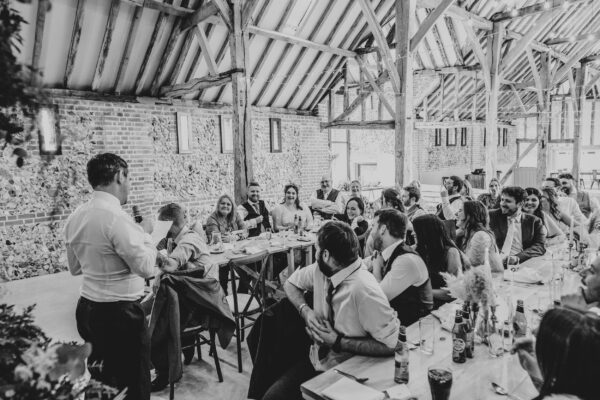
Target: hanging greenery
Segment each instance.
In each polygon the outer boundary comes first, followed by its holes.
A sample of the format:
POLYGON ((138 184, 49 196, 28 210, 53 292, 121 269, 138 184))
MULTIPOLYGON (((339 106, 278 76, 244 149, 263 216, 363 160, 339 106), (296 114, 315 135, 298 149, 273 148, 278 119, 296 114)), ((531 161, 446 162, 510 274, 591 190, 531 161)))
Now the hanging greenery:
POLYGON ((17 56, 21 50, 22 43, 21 28, 26 22, 15 9, 9 7, 10 0, 0 0, 0 146, 5 149, 8 144, 15 146, 13 153, 16 157, 16 162, 19 167, 23 165, 27 152, 24 148, 25 143, 31 138, 31 130, 26 130, 24 120, 35 116, 43 97, 38 89, 30 87, 31 75, 39 72, 32 71, 30 67, 18 63, 17 56))

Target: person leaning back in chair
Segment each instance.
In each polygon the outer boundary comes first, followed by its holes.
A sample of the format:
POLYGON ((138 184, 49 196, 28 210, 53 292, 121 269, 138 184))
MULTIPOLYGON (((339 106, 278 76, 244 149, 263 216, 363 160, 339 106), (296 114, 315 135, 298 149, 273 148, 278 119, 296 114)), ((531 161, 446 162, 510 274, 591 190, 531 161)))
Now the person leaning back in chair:
POLYGON ((316 190, 310 200, 310 206, 312 211, 318 213, 324 219, 331 219, 334 214, 339 214, 343 213, 344 205, 343 197, 339 191, 332 188, 332 178, 328 175, 324 175, 321 180, 321 188, 316 190))
POLYGON ((254 237, 258 236, 263 232, 271 228, 269 217, 270 212, 264 201, 260 199, 261 187, 257 181, 251 181, 248 186, 248 197, 247 201, 238 206, 237 209, 239 215, 244 220, 249 231, 249 237, 254 237))
POLYGON ((337 221, 331 221, 322 226, 318 233, 317 242, 317 263, 295 271, 286 282, 284 288, 288 298, 298 311, 306 323, 306 331, 318 346, 318 351, 314 345, 310 356, 308 354, 287 370, 280 377, 265 393, 262 400, 287 399, 302 399, 300 385, 323 370, 353 355, 379 356, 386 357, 392 355, 397 342, 399 322, 394 311, 390 306, 384 294, 372 275, 365 269, 358 255, 358 238, 347 224, 337 221), (313 307, 309 306, 305 300, 305 294, 308 290, 313 296, 313 307))
POLYGON ((513 186, 503 188, 501 194, 501 209, 489 211, 490 221, 490 228, 494 234, 498 248, 501 249, 501 257, 504 265, 514 265, 525 261, 533 257, 542 256, 545 252, 546 230, 541 220, 536 216, 524 213, 520 210, 526 197, 526 191, 520 187, 513 186))

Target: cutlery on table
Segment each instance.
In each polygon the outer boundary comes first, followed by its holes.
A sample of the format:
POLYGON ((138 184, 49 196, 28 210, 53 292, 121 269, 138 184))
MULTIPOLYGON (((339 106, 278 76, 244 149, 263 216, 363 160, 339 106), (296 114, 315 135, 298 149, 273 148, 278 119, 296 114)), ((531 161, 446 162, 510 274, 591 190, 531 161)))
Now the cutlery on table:
POLYGON ((366 382, 369 378, 359 378, 351 374, 345 372, 338 369, 334 369, 335 372, 341 375, 354 380, 357 382, 362 384, 362 383, 366 382))
POLYGON ((503 396, 507 396, 507 398, 514 400, 521 400, 521 398, 515 395, 510 394, 505 388, 501 386, 494 382, 491 382, 494 391, 498 394, 503 396))

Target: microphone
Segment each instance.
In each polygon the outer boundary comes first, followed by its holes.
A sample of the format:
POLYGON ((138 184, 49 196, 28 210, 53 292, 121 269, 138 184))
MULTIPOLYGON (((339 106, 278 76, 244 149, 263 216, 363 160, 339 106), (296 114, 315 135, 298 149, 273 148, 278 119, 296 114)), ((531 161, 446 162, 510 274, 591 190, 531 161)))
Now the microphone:
POLYGON ((143 218, 140 211, 138 206, 137 205, 133 205, 135 206, 132 206, 132 211, 134 219, 136 223, 141 223, 143 219, 143 218))

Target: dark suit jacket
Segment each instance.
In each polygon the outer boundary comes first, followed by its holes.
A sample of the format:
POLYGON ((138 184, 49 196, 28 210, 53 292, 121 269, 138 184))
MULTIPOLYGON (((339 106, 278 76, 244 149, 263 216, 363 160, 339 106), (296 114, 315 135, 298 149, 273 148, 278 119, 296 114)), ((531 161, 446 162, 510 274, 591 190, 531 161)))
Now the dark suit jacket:
MULTIPOLYGON (((543 255, 546 251, 545 247, 546 233, 543 223, 539 218, 532 215, 523 213, 521 225, 522 243, 523 250, 517 256, 521 263, 531 258, 543 255)), ((507 217, 500 209, 489 211, 490 221, 490 227, 494 234, 496 239, 496 243, 499 249, 502 249, 506 236, 508 227, 507 217)))

